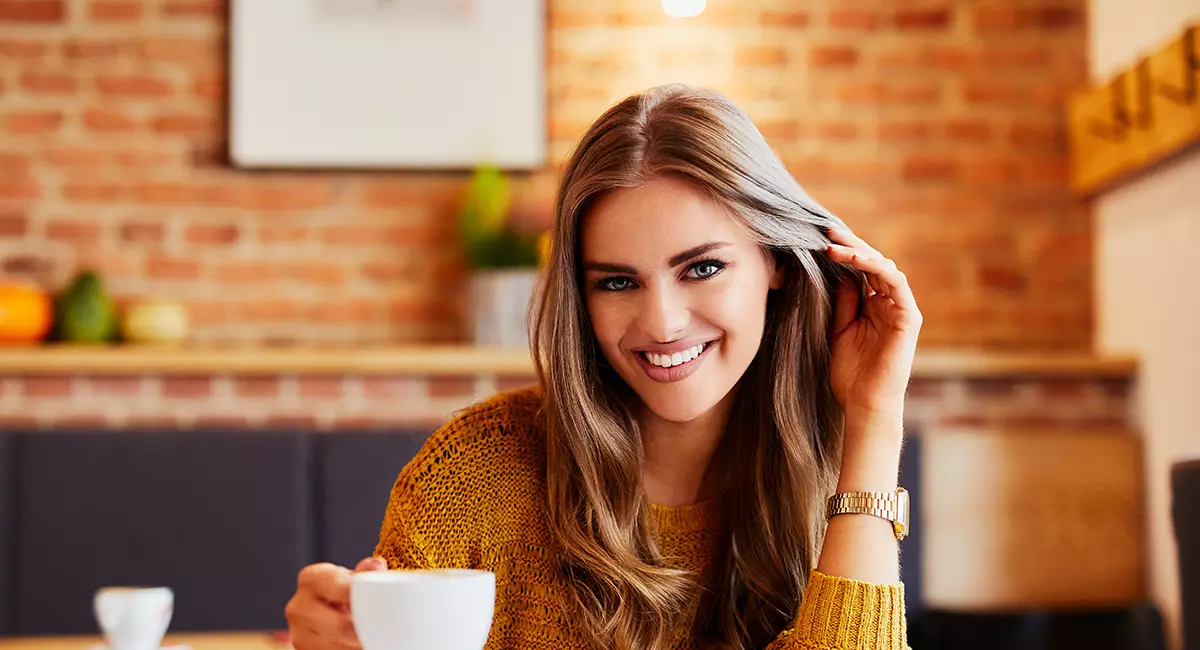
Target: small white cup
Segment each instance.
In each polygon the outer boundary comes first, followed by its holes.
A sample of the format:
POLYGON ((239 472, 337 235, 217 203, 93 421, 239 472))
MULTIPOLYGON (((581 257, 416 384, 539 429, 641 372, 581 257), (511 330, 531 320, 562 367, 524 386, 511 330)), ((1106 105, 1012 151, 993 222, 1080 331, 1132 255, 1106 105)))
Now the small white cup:
POLYGON ((169 625, 173 612, 173 591, 165 587, 106 587, 98 590, 94 598, 94 613, 110 650, 158 650, 169 625))
POLYGON ((362 572, 354 574, 351 585, 351 616, 360 641, 364 650, 482 650, 487 640, 494 614, 495 592, 495 576, 492 572, 464 569, 440 569, 436 570, 403 570, 362 572))

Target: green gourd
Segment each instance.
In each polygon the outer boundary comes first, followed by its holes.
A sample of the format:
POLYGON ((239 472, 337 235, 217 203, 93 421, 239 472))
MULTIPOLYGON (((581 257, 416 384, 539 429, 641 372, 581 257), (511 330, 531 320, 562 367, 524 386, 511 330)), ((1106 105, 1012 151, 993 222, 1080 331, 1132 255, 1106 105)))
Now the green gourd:
POLYGON ((115 306, 112 300, 105 292, 103 281, 95 271, 86 270, 77 274, 66 290, 58 297, 56 307, 59 339, 69 342, 106 342, 114 339, 118 323, 115 306))

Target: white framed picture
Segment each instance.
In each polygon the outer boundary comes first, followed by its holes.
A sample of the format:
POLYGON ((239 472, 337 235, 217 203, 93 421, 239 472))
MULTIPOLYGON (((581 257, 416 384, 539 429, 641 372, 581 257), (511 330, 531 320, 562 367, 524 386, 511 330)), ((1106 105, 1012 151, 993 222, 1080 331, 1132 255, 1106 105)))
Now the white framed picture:
POLYGON ((255 168, 469 168, 485 162, 508 169, 538 168, 546 158, 545 39, 545 0, 233 0, 231 10, 230 65, 230 155, 236 166, 255 168))

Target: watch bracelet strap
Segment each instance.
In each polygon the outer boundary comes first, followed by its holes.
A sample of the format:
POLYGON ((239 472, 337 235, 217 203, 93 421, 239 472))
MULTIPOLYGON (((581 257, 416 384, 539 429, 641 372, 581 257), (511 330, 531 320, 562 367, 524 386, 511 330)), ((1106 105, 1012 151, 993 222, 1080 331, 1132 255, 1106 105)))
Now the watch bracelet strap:
POLYGON ((892 522, 899 516, 899 500, 895 492, 850 492, 834 494, 830 497, 827 504, 827 519, 840 514, 866 514, 876 516, 892 522))

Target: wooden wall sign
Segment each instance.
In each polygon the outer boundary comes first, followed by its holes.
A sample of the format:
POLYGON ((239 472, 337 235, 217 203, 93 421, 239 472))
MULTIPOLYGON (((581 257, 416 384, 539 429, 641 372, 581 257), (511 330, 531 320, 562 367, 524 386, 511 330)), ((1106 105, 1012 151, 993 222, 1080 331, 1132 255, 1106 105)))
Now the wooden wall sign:
POLYGON ((1160 161, 1200 141, 1200 36, 1196 25, 1189 25, 1163 48, 1118 74, 1106 83, 1075 95, 1068 102, 1067 114, 1070 157, 1070 180, 1073 190, 1082 193, 1091 193, 1160 161))

